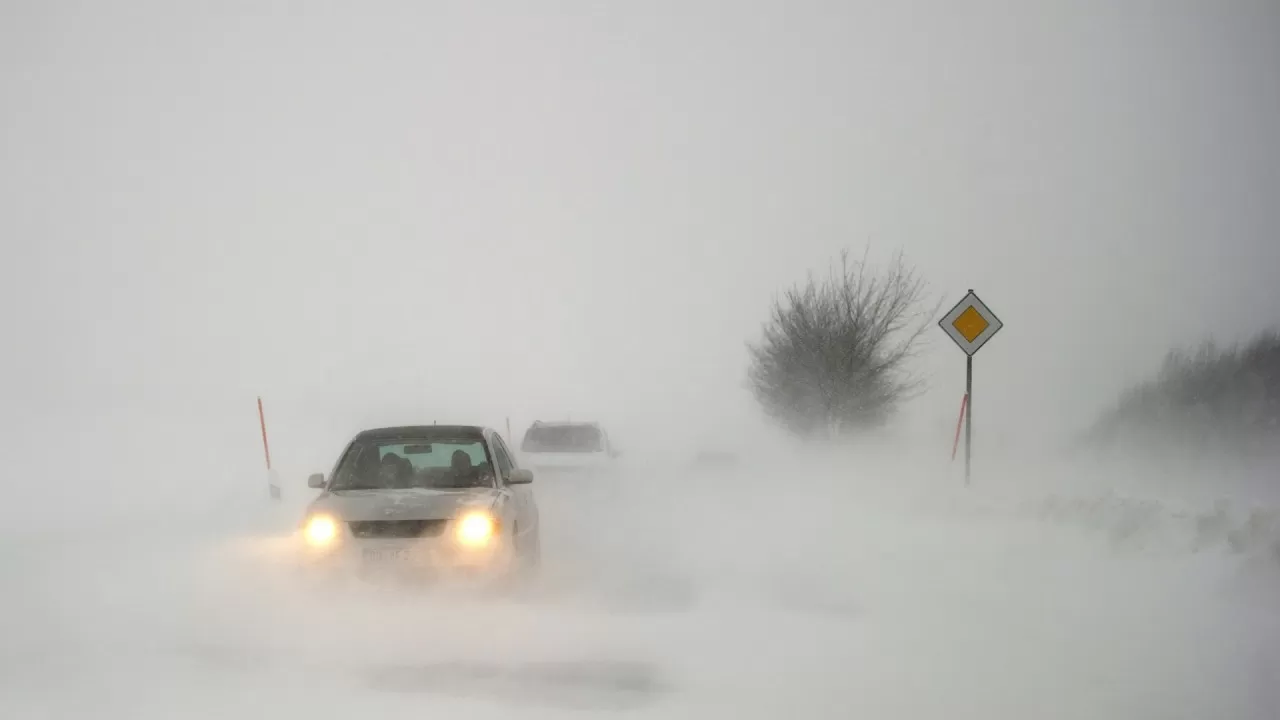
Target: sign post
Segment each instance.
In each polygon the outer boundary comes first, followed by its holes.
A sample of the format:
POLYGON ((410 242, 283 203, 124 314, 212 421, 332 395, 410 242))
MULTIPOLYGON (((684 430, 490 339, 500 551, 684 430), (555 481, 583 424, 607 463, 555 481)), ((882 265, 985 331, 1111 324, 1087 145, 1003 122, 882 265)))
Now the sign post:
POLYGON ((965 430, 965 485, 970 485, 971 470, 973 383, 973 355, 1001 329, 1003 324, 970 288, 967 295, 940 320, 939 325, 966 354, 966 389, 962 407, 962 414, 965 430))

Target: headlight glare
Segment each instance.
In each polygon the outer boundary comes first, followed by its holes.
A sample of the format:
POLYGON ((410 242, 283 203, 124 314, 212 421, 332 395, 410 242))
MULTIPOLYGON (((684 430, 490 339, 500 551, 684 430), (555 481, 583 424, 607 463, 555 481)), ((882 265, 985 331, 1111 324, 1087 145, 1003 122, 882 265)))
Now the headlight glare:
POLYGON ((338 522, 332 517, 321 513, 310 517, 307 521, 304 528, 304 537, 308 545, 315 547, 323 547, 331 544, 338 538, 338 522))
POLYGON ((460 517, 456 524, 456 537, 459 543, 468 547, 483 547, 489 543, 496 531, 496 522, 490 514, 483 512, 473 512, 460 517))

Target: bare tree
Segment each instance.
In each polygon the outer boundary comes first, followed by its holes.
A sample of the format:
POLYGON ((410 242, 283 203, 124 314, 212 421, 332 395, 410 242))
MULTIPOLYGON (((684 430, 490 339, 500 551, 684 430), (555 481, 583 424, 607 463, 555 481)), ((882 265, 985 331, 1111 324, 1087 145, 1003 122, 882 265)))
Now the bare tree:
POLYGON ((811 274, 804 285, 791 288, 775 300, 760 343, 749 346, 751 361, 748 377, 750 388, 768 416, 800 437, 831 437, 880 425, 892 415, 900 403, 923 385, 906 367, 939 307, 923 313, 918 307, 924 298, 925 283, 903 260, 901 252, 896 253, 886 271, 877 275, 868 271, 866 260, 850 264, 847 250, 841 253, 838 270, 833 263, 827 278, 819 283, 811 274))

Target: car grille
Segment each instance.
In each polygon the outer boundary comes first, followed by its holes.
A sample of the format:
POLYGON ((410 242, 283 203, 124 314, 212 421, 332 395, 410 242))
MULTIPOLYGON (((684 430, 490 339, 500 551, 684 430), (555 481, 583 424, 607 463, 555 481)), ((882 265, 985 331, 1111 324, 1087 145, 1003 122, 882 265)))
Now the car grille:
POLYGON ((442 533, 449 520, 440 519, 436 520, 349 521, 349 526, 354 537, 362 539, 436 537, 442 533))

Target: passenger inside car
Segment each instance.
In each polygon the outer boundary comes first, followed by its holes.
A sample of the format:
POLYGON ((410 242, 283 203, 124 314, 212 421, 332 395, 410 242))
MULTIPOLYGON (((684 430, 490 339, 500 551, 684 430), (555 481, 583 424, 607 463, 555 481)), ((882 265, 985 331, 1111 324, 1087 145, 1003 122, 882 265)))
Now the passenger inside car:
POLYGON ((492 485, 492 476, 488 469, 488 462, 478 466, 473 464, 470 455, 460 449, 453 452, 450 459, 450 467, 438 479, 434 486, 441 488, 464 488, 488 486, 492 485))

